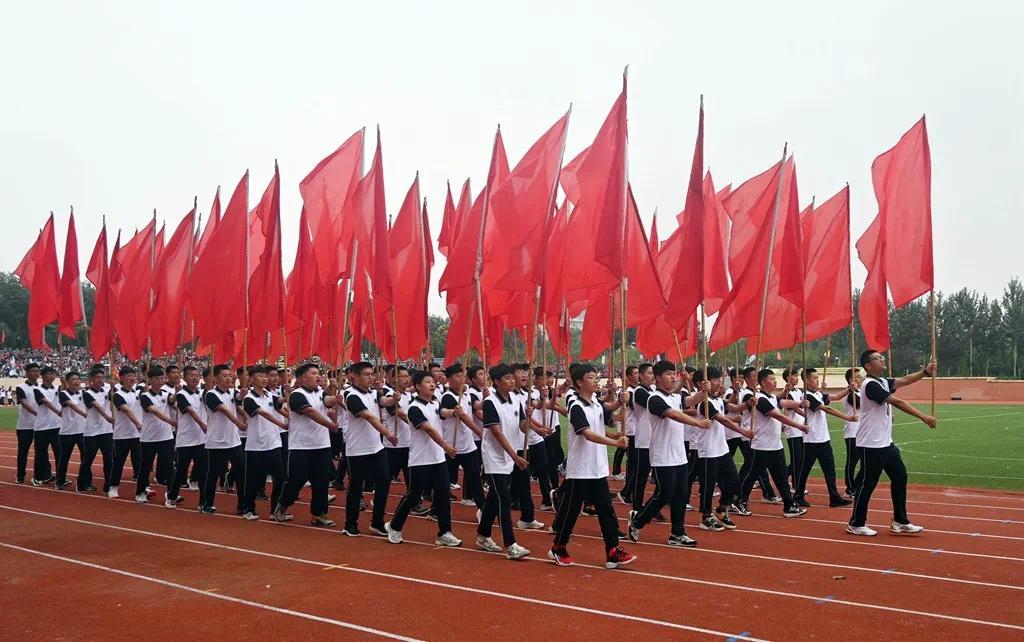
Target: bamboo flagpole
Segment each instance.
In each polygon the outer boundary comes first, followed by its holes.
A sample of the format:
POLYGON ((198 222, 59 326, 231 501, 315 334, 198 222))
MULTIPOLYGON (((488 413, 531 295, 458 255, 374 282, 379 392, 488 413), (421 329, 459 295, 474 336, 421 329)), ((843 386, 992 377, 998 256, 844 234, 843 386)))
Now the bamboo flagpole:
MULTIPOLYGON (((352 255, 350 261, 349 277, 346 279, 343 318, 343 324, 341 328, 341 336, 343 350, 346 343, 346 335, 348 330, 350 309, 349 300, 352 294, 352 284, 356 266, 356 261, 358 249, 358 239, 353 239, 352 255)), ((328 323, 329 327, 333 327, 333 323, 328 323)), ((332 350, 334 349, 332 340, 332 350)), ((332 308, 332 316, 334 311, 332 308)))
MULTIPOLYGON (((788 149, 788 142, 784 146, 780 167, 776 194, 769 239, 769 247, 765 270, 757 339, 755 350, 755 369, 759 374, 761 367, 761 345, 766 313, 768 287, 769 283, 775 242, 777 234, 777 224, 781 203, 782 189, 785 170, 784 166, 788 149)), ((756 422, 756 387, 754 392, 754 406, 751 410, 751 431, 754 431, 756 422)))
MULTIPOLYGON (((701 340, 703 351, 703 382, 708 382, 708 348, 708 336, 706 326, 707 322, 705 306, 702 300, 700 304, 701 318, 701 340)), ((706 394, 703 404, 703 416, 708 419, 709 411, 709 400, 706 394)))
MULTIPOLYGON (((250 326, 249 321, 250 305, 248 287, 249 261, 249 227, 246 223, 244 233, 245 245, 244 260, 246 280, 244 287, 244 304, 245 324, 243 332, 243 356, 242 371, 239 382, 240 386, 244 388, 248 386, 248 342, 250 326)), ((248 212, 249 196, 249 182, 248 177, 249 171, 247 168, 246 175, 246 212, 248 212)))
MULTIPOLYGON (((936 322, 936 303, 934 290, 930 290, 929 295, 930 319, 930 335, 931 361, 936 361, 936 345, 937 341, 936 322)), ((936 412, 936 367, 931 370, 931 394, 930 415, 935 418, 936 412)))
MULTIPOLYGON (((619 287, 621 316, 620 336, 621 381, 624 388, 626 384, 626 348, 625 344, 627 324, 627 312, 628 278, 625 272, 625 259, 628 210, 629 188, 628 139, 628 133, 623 131, 622 161, 623 165, 622 199, 620 204, 621 222, 621 228, 619 254, 620 263, 619 267, 620 281, 619 287)), ((626 432, 627 416, 627 406, 623 404, 620 410, 620 424, 619 429, 622 434, 626 432)), ((623 96, 627 98, 628 66, 623 70, 623 96)))
MULTIPOLYGON (((156 246, 156 220, 157 212, 155 208, 153 210, 150 255, 150 277, 148 303, 147 312, 151 312, 154 304, 154 294, 152 284, 152 276, 155 270, 156 246)), ((147 344, 146 367, 146 372, 144 376, 148 378, 151 366, 152 354, 152 341, 151 332, 147 331, 147 344)))
POLYGON ((831 335, 829 335, 826 340, 826 347, 824 355, 821 388, 825 390, 826 386, 829 362, 831 357, 831 335))

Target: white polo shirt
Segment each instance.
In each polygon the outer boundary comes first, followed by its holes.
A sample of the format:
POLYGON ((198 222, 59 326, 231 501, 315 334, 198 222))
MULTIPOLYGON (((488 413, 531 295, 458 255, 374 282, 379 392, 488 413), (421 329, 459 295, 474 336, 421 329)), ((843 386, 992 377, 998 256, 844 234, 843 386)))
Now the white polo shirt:
POLYGON ((755 450, 764 451, 773 451, 782 449, 782 423, 768 414, 774 410, 779 410, 779 400, 775 395, 771 395, 758 391, 757 398, 757 409, 759 413, 754 423, 755 434, 750 446, 755 450))
POLYGON ((515 463, 491 432, 491 425, 499 425, 505 438, 515 451, 522 444, 523 434, 520 428, 520 423, 525 417, 525 410, 514 394, 504 399, 498 392, 494 392, 483 401, 483 413, 484 433, 481 447, 484 472, 488 474, 510 474, 515 463))
MULTIPOLYGON (((328 417, 328 411, 324 401, 324 391, 322 387, 310 389, 301 386, 293 390, 289 398, 289 407, 291 415, 289 426, 289 450, 314 450, 330 448, 330 432, 328 428, 316 422, 311 418, 301 413, 305 409, 311 407, 325 417, 328 417)), ((352 455, 348 449, 345 454, 352 455)))
POLYGON ((829 395, 820 391, 806 391, 806 398, 809 403, 809 408, 804 410, 808 413, 807 424, 809 432, 803 436, 804 443, 824 443, 830 441, 829 431, 826 413, 821 408, 830 403, 829 395))
POLYGON ((87 387, 82 393, 83 404, 87 409, 87 414, 84 433, 84 437, 93 437, 113 433, 113 425, 100 414, 100 410, 110 415, 111 402, 109 397, 110 385, 105 383, 102 389, 98 391, 87 387))
POLYGON ((647 407, 650 414, 652 433, 650 447, 650 462, 652 467, 666 467, 683 465, 687 463, 685 429, 686 425, 669 418, 662 416, 670 409, 682 411, 684 397, 678 393, 667 393, 656 388, 650 395, 647 407))
MULTIPOLYGON (((526 389, 521 390, 514 390, 511 392, 513 401, 522 406, 525 412, 529 413, 531 409, 530 398, 530 392, 526 389)), ((537 437, 533 430, 528 430, 528 433, 525 435, 521 433, 517 441, 510 442, 517 452, 522 453, 524 440, 526 439, 527 446, 533 443, 530 439, 530 436, 537 437)))
POLYGON ((887 402, 896 389, 896 379, 886 378, 866 377, 860 396, 861 412, 859 416, 859 426, 856 436, 856 447, 873 448, 885 448, 892 444, 892 408, 887 402))
POLYGON ((61 416, 55 413, 46 406, 43 405, 43 400, 47 401, 55 407, 59 408, 58 391, 57 386, 41 384, 34 389, 37 412, 35 427, 36 432, 59 429, 61 425, 61 416))
POLYGON ((198 390, 190 390, 187 386, 183 386, 175 395, 174 399, 178 414, 178 426, 176 436, 176 447, 181 448, 202 445, 206 444, 206 434, 188 411, 191 407, 204 421, 208 421, 208 414, 202 401, 202 392, 198 390))
POLYGON ((382 436, 368 420, 358 416, 365 411, 380 419, 381 413, 376 390, 362 390, 354 385, 349 391, 345 399, 346 407, 350 415, 344 436, 347 457, 375 454, 383 449, 382 436))
MULTIPOLYGON (((268 390, 273 397, 279 401, 274 406, 279 409, 283 407, 285 401, 283 397, 283 386, 279 386, 268 390)), ((277 411, 278 417, 287 427, 289 424, 289 415, 279 410, 277 411)), ((278 427, 279 433, 283 434, 287 432, 287 428, 278 427)), ((343 417, 347 413, 338 413, 343 417)))
MULTIPOLYGON (((635 437, 639 415, 634 405, 631 403, 627 411, 626 428, 626 434, 628 438, 630 436, 635 437)), ((630 386, 626 388, 631 400, 638 386, 630 386)))
MULTIPOLYGON (((552 409, 545 410, 540 407, 542 393, 540 389, 535 387, 530 392, 529 397, 531 404, 531 418, 535 421, 543 426, 545 425, 545 415, 547 423, 546 427, 551 429, 558 424, 558 413, 552 409)), ((544 442, 544 438, 534 430, 531 429, 528 438, 528 445, 531 446, 544 442)), ((549 399, 553 393, 549 388, 545 398, 545 402, 549 399)))
POLYGON ((80 410, 85 411, 81 390, 71 393, 66 390, 59 390, 58 397, 61 409, 61 426, 59 434, 63 436, 80 435, 84 435, 86 418, 74 411, 71 406, 77 406, 80 410))
MULTIPOLYGON (((850 392, 844 399, 844 403, 847 415, 859 414, 860 410, 860 398, 859 393, 850 392)), ((844 421, 844 439, 852 438, 856 438, 859 427, 859 421, 852 422, 848 421, 844 421)))
POLYGON ((567 438, 568 451, 566 456, 565 479, 605 479, 609 474, 607 446, 587 440, 583 431, 590 430, 601 435, 605 435, 605 425, 612 420, 612 413, 604 408, 603 404, 596 400, 588 401, 576 395, 569 409, 569 422, 571 429, 567 438))
POLYGON ((636 448, 649 449, 650 447, 652 431, 652 417, 648 411, 647 406, 651 393, 651 389, 643 386, 638 386, 634 389, 631 399, 632 410, 636 415, 636 431, 634 437, 634 444, 636 448))
POLYGON ((431 427, 441 433, 441 423, 438 403, 433 397, 429 400, 424 400, 417 395, 411 400, 407 411, 411 425, 415 427, 412 432, 409 450, 408 467, 412 467, 439 464, 445 461, 445 452, 429 435, 423 428, 431 427))
POLYGON ((158 394, 147 391, 140 394, 140 403, 143 409, 142 421, 143 425, 139 441, 147 443, 174 440, 172 425, 165 422, 149 411, 151 407, 167 416, 170 416, 170 396, 162 389, 158 394))
MULTIPOLYGON (((468 393, 471 403, 474 407, 471 415, 476 426, 483 432, 483 422, 481 418, 476 416, 475 407, 477 403, 482 403, 484 397, 482 390, 470 385, 468 388, 468 393)), ((473 434, 473 438, 477 444, 480 444, 481 438, 473 434)))
POLYGON ((35 396, 35 392, 39 383, 31 384, 26 381, 18 385, 15 390, 15 398, 19 406, 19 410, 17 422, 17 430, 34 430, 38 415, 32 415, 22 404, 22 400, 27 401, 27 405, 38 413, 38 407, 35 396))
MULTIPOLYGON (((725 415, 725 402, 722 398, 711 397, 708 403, 708 414, 706 418, 711 420, 711 426, 708 430, 698 429, 704 434, 698 443, 698 453, 699 457, 708 459, 720 457, 728 454, 729 449, 725 432, 727 427, 714 419, 719 415, 725 415)), ((704 404, 702 403, 697 406, 703 417, 704 404)))
MULTIPOLYGON (((788 426, 783 426, 783 435, 786 439, 793 438, 804 438, 804 433, 798 429, 788 426)), ((795 388, 789 392, 788 398, 793 401, 802 402, 804 399, 804 389, 795 388)), ((799 415, 796 410, 788 409, 783 410, 784 415, 798 423, 803 423, 804 418, 799 415)))
POLYGON ((113 438, 116 440, 140 438, 140 431, 128 417, 125 410, 130 410, 141 423, 143 418, 139 394, 135 389, 128 390, 118 384, 113 395, 113 404, 117 412, 114 417, 113 438))
POLYGON ((250 390, 243 400, 243 408, 248 417, 248 436, 244 447, 244 451, 266 451, 281 448, 282 444, 279 427, 258 413, 262 410, 269 413, 276 413, 276 408, 279 401, 269 391, 265 390, 262 395, 256 395, 255 390, 250 390))
MULTIPOLYGON (((751 410, 746 404, 746 403, 754 393, 750 388, 744 388, 739 391, 736 402, 742 405, 740 426, 750 431, 751 423, 751 410)), ((751 442, 750 438, 744 435, 740 435, 741 439, 746 442, 751 442)))
POLYGON ((224 412, 217 409, 223 406, 228 413, 235 414, 236 410, 232 391, 216 387, 204 393, 203 401, 209 412, 206 445, 206 449, 227 449, 236 447, 241 445, 239 431, 224 412))
MULTIPOLYGON (((455 414, 441 420, 443 438, 449 444, 454 446, 458 454, 464 454, 471 453, 477 449, 475 440, 476 435, 455 414), (459 434, 456 440, 455 434, 459 434)), ((473 415, 471 396, 465 388, 459 395, 453 389, 446 390, 442 396, 440 404, 441 409, 453 410, 459 406, 469 416, 473 415)))
MULTIPOLYGON (((384 422, 389 431, 397 432, 398 444, 393 446, 389 440, 383 439, 382 444, 384 448, 409 448, 412 435, 410 424, 397 415, 396 410, 400 410, 406 413, 414 396, 411 392, 402 392, 398 397, 398 407, 386 408, 382 415, 384 422)), ((397 391, 385 386, 385 396, 395 396, 397 391)))

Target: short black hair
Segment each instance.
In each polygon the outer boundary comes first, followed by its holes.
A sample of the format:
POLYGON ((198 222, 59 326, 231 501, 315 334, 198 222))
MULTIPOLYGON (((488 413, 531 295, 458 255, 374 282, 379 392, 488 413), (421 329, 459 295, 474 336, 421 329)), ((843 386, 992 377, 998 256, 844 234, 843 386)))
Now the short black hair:
POLYGON ((202 378, 204 379, 208 377, 212 374, 212 370, 211 367, 207 366, 202 369, 201 374, 202 378))
POLYGON ((396 377, 404 371, 407 372, 413 372, 405 366, 401 365, 395 365, 394 368, 394 375, 396 377))
POLYGON ((54 367, 50 366, 46 366, 41 369, 41 375, 53 374, 56 375, 57 371, 54 367))
POLYGON ((147 372, 147 377, 151 378, 154 377, 164 376, 165 372, 164 368, 158 365, 151 365, 147 372))
POLYGON ((597 369, 590 363, 579 363, 571 365, 569 373, 574 387, 588 374, 592 372, 597 374, 597 369))
POLYGON ((397 366, 394 364, 388 364, 385 368, 385 375, 390 376, 395 376, 397 371, 397 366))
POLYGON ((281 367, 276 369, 277 374, 282 375, 287 374, 289 368, 285 367, 281 367))
POLYGON ((187 375, 192 372, 197 372, 198 368, 194 365, 189 364, 191 365, 186 365, 183 369, 183 375, 187 375))
POLYGON ((171 364, 166 367, 165 371, 168 375, 169 374, 173 371, 180 371, 181 369, 178 365, 174 364, 171 364))
POLYGON ((119 370, 119 376, 123 377, 124 376, 130 374, 136 374, 137 370, 133 367, 129 365, 124 365, 119 370))
POLYGON ((864 367, 871 361, 872 355, 877 353, 880 354, 877 350, 870 349, 863 352, 860 356, 860 363, 861 367, 864 367))
POLYGON ((529 372, 530 368, 529 364, 523 363, 516 363, 511 366, 514 372, 529 372))
POLYGON ((251 366, 248 370, 248 376, 251 377, 255 376, 257 374, 268 374, 269 370, 268 366, 260 365, 251 366))
MULTIPOLYGON (((352 374, 356 375, 360 375, 366 368, 372 369, 373 365, 367 361, 361 361, 354 363, 350 366, 352 374)), ((298 369, 296 372, 296 376, 300 376, 298 369)))
POLYGON ((548 376, 549 377, 553 376, 553 372, 550 370, 545 370, 543 366, 537 366, 533 368, 533 376, 536 377, 548 376))
POLYGON ((433 379, 432 374, 428 371, 419 371, 418 369, 412 378, 412 382, 414 386, 418 386, 422 383, 425 378, 429 378, 433 379))
POLYGON ((435 363, 431 363, 428 368, 429 371, 433 371, 435 369, 439 369, 443 370, 443 368, 441 364, 435 363))
POLYGON ((25 366, 25 371, 27 372, 30 370, 38 370, 41 368, 40 364, 39 364, 35 362, 31 362, 25 366))
POLYGON ((858 368, 848 368, 845 373, 845 378, 848 383, 852 383, 855 374, 858 368))
MULTIPOLYGON (((305 375, 309 370, 315 368, 319 370, 319 366, 316 364, 311 362, 307 362, 299 366, 296 370, 296 377, 300 377, 305 375)), ((367 364, 368 366, 371 364, 367 364)))
POLYGON ((219 376, 222 372, 227 371, 231 372, 231 367, 226 364, 218 364, 213 367, 212 374, 215 376, 219 376))
POLYGON ((758 384, 761 384, 763 380, 769 376, 774 376, 774 371, 769 368, 762 368, 758 373, 758 379, 757 377, 758 384))
POLYGON ((805 367, 801 373, 801 378, 805 381, 810 374, 818 373, 817 372, 816 368, 810 367, 805 367))
POLYGON ((98 375, 106 375, 106 369, 102 366, 97 364, 91 367, 89 371, 89 376, 92 377, 98 375))
POLYGON ((650 363, 648 363, 644 362, 646 363, 641 363, 638 367, 638 373, 642 373, 647 370, 653 368, 653 365, 650 363))
POLYGON ((757 372, 756 367, 752 366, 747 366, 742 369, 741 373, 744 378, 748 377, 752 374, 757 372))
POLYGON ((730 379, 735 378, 737 371, 735 367, 728 367, 726 372, 730 379))
POLYGON ((81 376, 79 372, 75 370, 70 370, 65 374, 65 378, 67 379, 73 377, 81 378, 81 376))
POLYGON ((684 367, 686 373, 693 375, 696 371, 696 368, 688 365, 684 367))
POLYGON ((467 378, 471 380, 475 378, 479 372, 484 370, 483 366, 479 365, 470 366, 467 372, 467 378))
POLYGON ((635 372, 638 373, 640 369, 636 366, 628 366, 626 369, 626 373, 627 377, 635 372))
POLYGON ((801 368, 795 367, 791 368, 788 368, 783 371, 782 375, 783 379, 787 379, 791 376, 799 374, 801 368))
POLYGON ((445 376, 449 378, 456 374, 460 373, 464 371, 463 366, 459 363, 454 363, 444 370, 445 376))
MULTIPOLYGON (((722 371, 720 367, 713 365, 708 365, 706 369, 707 371, 707 376, 708 380, 722 377, 722 371)), ((700 373, 703 375, 703 372, 700 373)))
POLYGON ((670 361, 666 360, 662 360, 653 365, 653 370, 655 377, 659 377, 665 373, 671 371, 675 371, 676 367, 674 363, 670 361))
POLYGON ((502 363, 494 366, 490 368, 489 373, 492 382, 496 382, 503 377, 509 374, 514 374, 514 368, 506 364, 502 363))

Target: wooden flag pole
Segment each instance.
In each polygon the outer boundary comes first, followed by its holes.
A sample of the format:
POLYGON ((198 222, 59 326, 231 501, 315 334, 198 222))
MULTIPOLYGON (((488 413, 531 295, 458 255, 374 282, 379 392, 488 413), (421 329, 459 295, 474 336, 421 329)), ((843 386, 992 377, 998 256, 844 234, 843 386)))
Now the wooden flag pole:
MULTIPOLYGON (((705 306, 702 300, 700 304, 701 316, 701 334, 703 353, 703 381, 706 383, 708 379, 708 353, 709 349, 708 342, 708 337, 706 327, 707 320, 705 306)), ((709 412, 709 400, 706 395, 703 404, 703 413, 705 418, 708 418, 709 412)))
MULTIPOLYGON (((487 342, 484 313, 484 304, 482 295, 481 278, 483 263, 483 248, 490 195, 491 179, 490 174, 485 185, 483 196, 482 217, 477 243, 477 250, 474 271, 474 286, 476 295, 478 316, 480 328, 481 352, 483 366, 487 369, 487 342)), ((500 134, 500 124, 498 124, 492 148, 492 165, 494 158, 494 150, 496 149, 500 134)))
MULTIPOLYGON (((936 322, 936 307, 934 290, 931 290, 929 299, 930 315, 930 333, 931 355, 931 361, 935 361, 936 357, 936 345, 937 341, 936 322)), ((931 370, 931 396, 930 415, 935 418, 936 412, 936 367, 931 370)))
MULTIPOLYGON (((535 306, 533 323, 534 331, 533 361, 536 362, 536 356, 540 337, 539 333, 540 329, 539 320, 541 296, 542 287, 538 284, 535 289, 535 306)), ((524 434, 524 456, 528 457, 528 441, 530 433, 533 431, 532 422, 532 411, 527 418, 527 428, 524 434)), ((534 388, 531 377, 527 376, 530 383, 530 399, 532 402, 532 395, 534 388)), ((529 337, 526 337, 526 341, 524 341, 524 352, 529 342, 529 337)), ((540 402, 543 408, 543 393, 541 393, 540 402)), ((527 354, 524 362, 530 358, 527 354)), ((542 411, 542 420, 545 414, 542 411)))
MULTIPOLYGON (((788 142, 784 146, 780 167, 772 221, 770 232, 768 254, 765 269, 757 339, 755 350, 755 369, 759 374, 761 367, 761 346, 766 312, 768 288, 770 278, 774 248, 777 232, 777 224, 781 202, 783 180, 785 171, 785 163, 788 147, 788 142)), ((751 430, 755 430, 756 418, 756 386, 754 391, 755 407, 751 409, 751 430)))
MULTIPOLYGON (((624 390, 627 384, 627 362, 626 339, 627 309, 628 285, 628 278, 623 276, 620 283, 620 303, 621 315, 620 338, 621 383, 624 390)), ((619 433, 625 434, 627 427, 627 407, 624 403, 620 409, 620 420, 619 433)))
MULTIPOLYGON (((390 315, 393 335, 394 349, 394 361, 396 381, 397 382, 397 371, 399 359, 397 324, 394 304, 392 303, 390 315)), ((399 409, 398 403, 404 391, 396 389, 396 405, 392 416, 394 420, 394 434, 397 440, 398 434, 398 417, 397 413, 399 409)))
POLYGON ((616 318, 614 300, 614 291, 609 293, 610 305, 610 317, 611 315, 609 356, 608 377, 608 382, 613 384, 615 368, 615 338, 616 318))
POLYGON ((826 340, 826 348, 824 356, 824 361, 821 385, 822 390, 826 388, 827 376, 829 362, 831 355, 830 349, 831 343, 831 335, 829 335, 826 340))
POLYGON ((672 331, 673 333, 673 337, 678 359, 680 366, 684 363, 684 359, 678 337, 677 331, 673 327, 672 331))
POLYGON ((473 319, 476 303, 475 290, 473 296, 471 299, 471 305, 467 322, 467 327, 465 349, 463 356, 463 367, 465 371, 468 367, 468 361, 472 336, 473 319))
MULTIPOLYGON (((805 310, 801 310, 801 372, 805 370, 807 366, 806 355, 806 321, 805 310)), ((806 381, 802 375, 800 378, 803 383, 803 399, 806 400, 807 394, 806 381)), ((804 413, 803 422, 805 426, 809 426, 809 419, 808 414, 805 409, 804 413)))
MULTIPOLYGON (((353 240, 352 256, 350 260, 350 266, 349 275, 346 282, 343 317, 343 324, 341 328, 342 340, 342 345, 344 349, 349 321, 349 301, 352 291, 352 284, 356 266, 356 261, 358 249, 358 239, 353 240)), ((333 323, 328 323, 329 328, 333 328, 333 323)), ((334 346, 332 339, 331 346, 333 352, 334 346)), ((361 358, 361 346, 359 346, 360 356, 361 358)), ((332 316, 334 311, 332 308, 332 316)), ((353 334, 353 341, 355 339, 353 334)))

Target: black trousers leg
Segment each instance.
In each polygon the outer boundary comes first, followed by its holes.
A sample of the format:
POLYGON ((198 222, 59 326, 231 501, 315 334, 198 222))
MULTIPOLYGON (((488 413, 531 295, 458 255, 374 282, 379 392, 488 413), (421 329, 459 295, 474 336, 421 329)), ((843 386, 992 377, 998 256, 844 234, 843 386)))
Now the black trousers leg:
POLYGON ((762 451, 766 461, 768 471, 777 486, 778 486, 780 495, 783 501, 784 510, 788 510, 793 504, 793 498, 788 485, 786 477, 787 472, 786 469, 785 454, 783 448, 775 451, 762 451))
MULTIPOLYGON (((315 516, 328 514, 328 489, 332 477, 330 465, 332 458, 330 448, 323 448, 308 451, 308 464, 309 468, 308 475, 310 483, 311 494, 310 513, 315 516)), ((386 477, 383 482, 387 483, 386 477)))
POLYGON ((856 438, 845 438, 846 452, 845 478, 846 492, 851 495, 861 485, 864 475, 863 467, 860 455, 860 451, 856 446, 856 438), (860 464, 860 468, 858 470, 858 464, 860 464))
POLYGON ((795 489, 800 472, 802 468, 803 442, 802 437, 789 437, 787 440, 790 459, 787 468, 787 476, 793 489, 795 489))
POLYGON ((548 452, 548 471, 549 481, 553 489, 557 489, 561 482, 558 470, 558 466, 564 461, 564 452, 561 443, 561 438, 560 433, 556 433, 544 439, 548 452))
POLYGON ((309 469, 308 450, 301 450, 289 449, 288 457, 285 470, 286 480, 274 510, 284 511, 294 504, 306 482, 309 481, 309 469))
MULTIPOLYGON (((371 525, 383 531, 384 518, 386 511, 391 477, 386 456, 382 450, 371 456, 369 471, 372 478, 374 491, 371 525)), ((408 449, 405 450, 406 463, 408 456, 408 449)), ((449 491, 446 487, 444 492, 446 497, 449 491)), ((407 474, 408 469, 406 465, 405 469, 407 474)), ((438 501, 435 496, 434 501, 438 501)))
POLYGON ((607 478, 588 480, 587 502, 594 506, 599 524, 606 554, 613 548, 617 547, 619 543, 618 532, 618 522, 610 496, 607 478))
POLYGON ((403 529, 410 510, 418 504, 422 495, 428 484, 433 483, 427 466, 415 466, 408 469, 408 490, 399 501, 396 507, 390 523, 392 529, 399 531, 403 529))
POLYGON ((652 468, 655 485, 654 494, 644 505, 634 523, 639 528, 646 526, 664 506, 669 505, 672 510, 673 534, 675 534, 677 517, 680 525, 682 524, 682 516, 685 512, 686 466, 681 467, 675 466, 657 466, 652 468), (677 496, 679 501, 683 501, 681 513, 677 514, 677 510, 672 504, 677 501, 677 496), (680 478, 680 473, 685 476, 680 478))
POLYGON ((40 481, 48 479, 52 474, 53 469, 50 462, 50 450, 54 451, 54 465, 56 465, 59 455, 59 448, 57 439, 60 431, 54 428, 49 430, 34 431, 34 478, 40 481))
POLYGON ((431 508, 438 521, 437 536, 451 531, 451 499, 449 491, 449 480, 447 463, 434 464, 430 475, 434 489, 433 500, 431 508))
POLYGON ((739 485, 738 476, 734 461, 731 455, 724 455, 718 458, 718 484, 721 491, 719 502, 719 506, 725 508, 738 500, 739 490, 739 485))
POLYGON ((140 453, 140 440, 133 437, 131 447, 128 454, 132 468, 132 479, 135 480, 138 476, 140 453))
MULTIPOLYGON (((535 509, 531 493, 530 472, 529 467, 521 471, 518 467, 514 467, 510 476, 510 491, 512 495, 519 503, 520 515, 520 519, 525 522, 532 522, 535 518, 535 509)), ((523 456, 523 452, 519 451, 518 455, 523 456)))
MULTIPOLYGON (((888 448, 866 448, 862 447, 857 449, 861 451, 860 458, 862 463, 864 476, 862 484, 856 490, 853 511, 849 525, 856 527, 866 525, 869 502, 884 469, 888 454, 888 448)), ((896 508, 894 503, 894 513, 896 508)))
POLYGON ((484 501, 480 472, 480 450, 475 450, 471 452, 457 455, 456 460, 463 469, 463 482, 462 494, 463 498, 472 499, 476 505, 478 509, 482 509, 484 501))
POLYGON ((17 466, 16 477, 19 482, 24 481, 26 474, 28 456, 34 442, 34 430, 24 430, 20 429, 16 430, 17 442, 17 466))
POLYGON ((150 479, 150 475, 152 471, 155 457, 158 449, 158 442, 141 442, 140 447, 141 458, 136 487, 136 496, 140 495, 144 493, 149 485, 150 479))
POLYGON ((893 520, 903 524, 909 523, 909 518, 907 514, 906 505, 908 475, 898 447, 893 444, 888 447, 887 454, 883 467, 884 471, 890 480, 890 490, 893 507, 893 520))
POLYGON ((89 460, 90 467, 97 452, 101 453, 103 461, 102 465, 104 482, 103 485, 103 492, 109 491, 114 459, 114 441, 111 433, 103 434, 85 438, 86 448, 86 455, 89 460))
POLYGON ((510 475, 506 474, 487 474, 489 489, 482 511, 481 519, 477 532, 481 536, 490 537, 495 519, 499 520, 504 546, 508 547, 516 543, 511 514, 510 475))
MULTIPOLYGON (((138 448, 139 438, 132 438, 128 439, 113 439, 114 458, 108 487, 119 487, 122 477, 125 463, 138 448)), ((138 460, 138 455, 135 455, 135 459, 138 460)))
POLYGON ((630 496, 632 500, 632 506, 633 510, 638 512, 643 509, 646 490, 651 469, 650 462, 650 452, 648 448, 636 448, 636 473, 633 481, 633 485, 630 489, 630 496))
MULTIPOLYGON (((74 447, 78 447, 80 459, 79 478, 83 473, 83 468, 80 461, 84 458, 84 436, 80 433, 71 435, 58 435, 58 445, 59 456, 57 462, 57 467, 56 482, 58 485, 66 483, 67 479, 67 472, 74 447)), ((87 474, 91 482, 91 472, 87 474)))
MULTIPOLYGON (((81 492, 86 490, 92 483, 93 477, 91 468, 95 458, 98 449, 97 436, 83 437, 83 443, 82 454, 77 482, 77 489, 81 492)), ((105 468, 109 466, 109 458, 105 458, 105 468)), ((106 475, 104 475, 104 487, 106 484, 106 475)))
POLYGON ((529 446, 529 456, 530 469, 537 478, 541 494, 541 504, 549 504, 551 501, 550 496, 552 488, 547 474, 548 468, 546 443, 540 442, 533 445, 529 446))
POLYGON ((719 458, 709 458, 701 457, 695 462, 693 467, 701 469, 700 506, 700 510, 701 514, 706 516, 712 514, 712 508, 714 489, 718 481, 719 462, 719 458))
POLYGON ((568 543, 584 503, 590 498, 586 488, 587 480, 573 479, 566 479, 563 483, 560 490, 560 499, 557 506, 556 515, 552 527, 555 534, 554 543, 555 547, 563 546, 568 543))
POLYGON ((627 449, 621 448, 616 448, 613 460, 612 475, 620 475, 622 471, 622 463, 627 453, 627 449))

